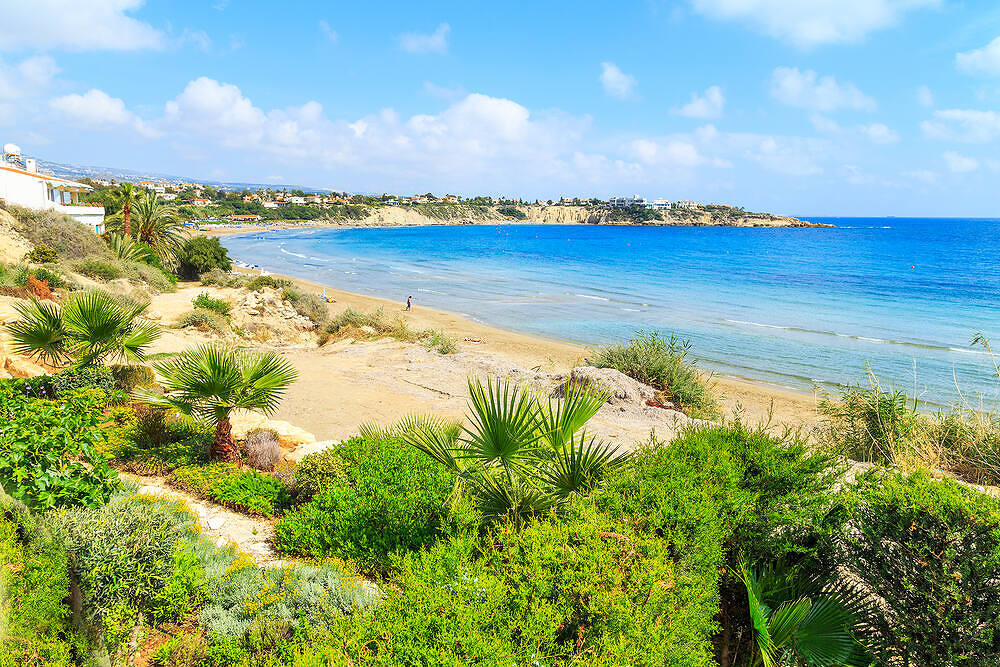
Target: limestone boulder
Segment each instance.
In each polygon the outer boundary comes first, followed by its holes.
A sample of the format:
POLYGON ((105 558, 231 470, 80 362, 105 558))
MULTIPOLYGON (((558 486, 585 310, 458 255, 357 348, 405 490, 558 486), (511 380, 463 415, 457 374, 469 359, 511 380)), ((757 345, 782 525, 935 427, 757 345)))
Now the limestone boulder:
POLYGON ((18 378, 31 378, 46 374, 46 369, 39 365, 25 358, 14 356, 5 358, 5 368, 11 377, 18 378))
POLYGON ((607 392, 609 397, 607 403, 613 406, 638 405, 645 405, 647 401, 656 401, 656 392, 653 387, 639 382, 615 369, 586 366, 579 366, 572 369, 569 378, 557 385, 553 392, 554 396, 560 397, 564 395, 569 387, 575 384, 581 384, 607 392))

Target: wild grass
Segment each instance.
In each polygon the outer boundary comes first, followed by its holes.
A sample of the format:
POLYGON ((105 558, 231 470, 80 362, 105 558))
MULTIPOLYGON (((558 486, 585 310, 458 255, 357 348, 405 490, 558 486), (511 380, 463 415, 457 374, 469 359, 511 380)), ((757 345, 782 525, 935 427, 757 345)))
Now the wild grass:
POLYGON ((598 350, 592 364, 599 368, 613 368, 628 376, 663 392, 669 400, 677 403, 685 413, 698 418, 718 418, 721 414, 718 399, 710 383, 704 379, 701 372, 693 362, 689 360, 690 342, 673 335, 668 338, 658 332, 639 332, 625 343, 607 346, 598 350))
POLYGON ((330 317, 328 303, 320 296, 302 289, 294 285, 283 288, 282 298, 290 303, 298 314, 308 318, 319 326, 326 324, 330 317))
MULTIPOLYGON (((869 372, 867 384, 847 387, 837 399, 825 398, 818 406, 824 420, 814 433, 820 446, 855 460, 899 467, 905 470, 928 468, 945 471, 963 480, 977 484, 1000 485, 1000 414, 981 400, 976 407, 965 402, 935 412, 921 411, 919 403, 901 391, 883 388, 873 373, 869 372)), ((988 342, 983 342, 989 351, 988 342)))
POLYGON ((177 328, 194 328, 200 331, 207 332, 214 332, 220 334, 224 334, 230 331, 230 324, 226 316, 214 311, 201 308, 195 308, 182 316, 178 321, 177 328))
POLYGON ((451 354, 458 350, 457 342, 442 331, 430 329, 418 331, 411 328, 406 321, 399 317, 391 318, 386 315, 382 307, 366 314, 353 308, 349 308, 333 316, 330 320, 320 331, 320 345, 324 344, 330 340, 352 339, 357 340, 375 340, 383 338, 391 338, 405 342, 419 343, 442 354, 451 354))
POLYGON ((39 211, 8 204, 1 207, 9 213, 13 221, 12 225, 16 231, 37 246, 44 245, 54 249, 63 260, 71 260, 95 257, 108 259, 114 257, 107 245, 89 228, 69 216, 52 211, 39 211))

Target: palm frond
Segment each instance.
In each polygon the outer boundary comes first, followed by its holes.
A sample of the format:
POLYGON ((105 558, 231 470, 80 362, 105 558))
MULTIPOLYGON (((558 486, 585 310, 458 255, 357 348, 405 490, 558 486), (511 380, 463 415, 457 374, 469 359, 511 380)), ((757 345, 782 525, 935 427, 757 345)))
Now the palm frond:
POLYGON ((138 262, 149 259, 151 252, 148 248, 135 242, 132 238, 126 236, 122 233, 116 231, 108 234, 107 241, 110 248, 120 260, 138 262))
POLYGON ((241 373, 243 390, 234 404, 237 408, 259 411, 267 415, 273 414, 278 409, 285 390, 298 378, 298 372, 291 363, 274 351, 253 354, 244 352, 235 353, 241 373))
POLYGON ((442 420, 437 420, 433 418, 413 419, 403 431, 401 436, 405 442, 423 452, 457 474, 464 472, 468 467, 468 460, 463 456, 464 450, 457 438, 453 428, 448 428, 448 423, 442 420))
POLYGON ((14 307, 22 319, 7 324, 6 328, 10 333, 14 344, 13 348, 16 353, 39 358, 55 366, 67 357, 66 335, 59 307, 54 304, 33 299, 29 302, 14 303, 14 307))
POLYGON ((512 481, 504 478, 501 472, 494 470, 466 478, 478 508, 485 517, 493 519, 504 517, 519 521, 551 511, 561 503, 561 499, 518 479, 512 481))
POLYGON ((466 455, 487 463, 499 462, 506 467, 517 467, 524 456, 536 447, 540 425, 537 404, 532 396, 515 385, 500 380, 490 381, 484 386, 480 380, 474 378, 469 380, 470 406, 472 410, 469 427, 463 427, 467 437, 466 455))
POLYGON ((580 382, 572 382, 568 387, 565 395, 561 400, 551 399, 542 403, 539 410, 539 417, 542 431, 551 448, 556 451, 563 449, 572 439, 574 434, 582 428, 600 409, 606 402, 608 398, 607 392, 593 388, 580 382))
POLYGON ((777 653, 777 649, 771 637, 769 629, 770 608, 762 602, 759 580, 754 576, 745 560, 741 560, 739 564, 737 574, 744 584, 747 592, 749 609, 753 630, 754 640, 758 647, 762 664, 766 667, 772 667, 777 653))
POLYGON ((598 441, 593 437, 588 438, 586 433, 581 432, 578 436, 572 437, 556 451, 553 460, 539 469, 537 476, 561 496, 589 491, 596 487, 607 473, 627 461, 628 453, 609 443, 598 441))

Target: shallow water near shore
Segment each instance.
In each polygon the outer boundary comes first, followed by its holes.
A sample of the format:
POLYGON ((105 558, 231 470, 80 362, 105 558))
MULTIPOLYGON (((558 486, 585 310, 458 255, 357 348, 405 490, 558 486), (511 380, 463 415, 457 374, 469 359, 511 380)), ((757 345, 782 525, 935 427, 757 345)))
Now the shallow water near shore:
POLYGON ((707 369, 796 389, 833 388, 863 380, 868 363, 887 387, 891 385, 937 405, 960 400, 955 381, 970 402, 997 402, 1000 385, 986 351, 969 343, 980 330, 1000 346, 1000 220, 872 218, 864 219, 806 218, 839 227, 798 229, 519 225, 298 229, 222 237, 233 258, 270 270, 346 290, 401 301, 411 294, 416 304, 451 311, 485 323, 585 344, 623 340, 638 329, 661 329, 690 339, 697 359, 707 369))

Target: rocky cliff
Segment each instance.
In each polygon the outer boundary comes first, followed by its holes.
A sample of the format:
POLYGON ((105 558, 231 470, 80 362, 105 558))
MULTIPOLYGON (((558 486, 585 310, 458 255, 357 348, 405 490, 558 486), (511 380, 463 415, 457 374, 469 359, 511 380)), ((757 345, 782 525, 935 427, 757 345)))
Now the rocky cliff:
POLYGON ((663 226, 724 226, 747 227, 814 227, 823 226, 794 218, 763 213, 752 213, 725 206, 708 206, 691 210, 664 211, 659 218, 642 221, 632 219, 615 210, 596 206, 541 206, 529 205, 517 207, 525 218, 516 218, 500 214, 496 207, 449 204, 408 207, 379 207, 370 209, 366 217, 355 219, 341 219, 324 220, 323 224, 337 224, 372 227, 419 225, 465 224, 597 224, 663 226))

